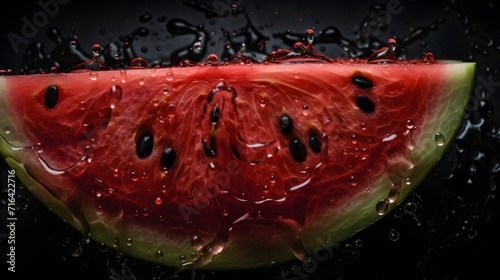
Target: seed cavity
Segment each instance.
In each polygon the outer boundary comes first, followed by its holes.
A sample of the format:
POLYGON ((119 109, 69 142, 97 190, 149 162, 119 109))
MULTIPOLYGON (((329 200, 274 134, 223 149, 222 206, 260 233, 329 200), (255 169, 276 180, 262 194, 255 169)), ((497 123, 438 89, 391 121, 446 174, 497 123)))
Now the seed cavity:
POLYGON ((283 134, 288 135, 292 132, 293 128, 293 123, 290 117, 286 115, 282 115, 280 118, 279 126, 283 134))
POLYGON ((54 85, 50 85, 46 90, 44 96, 44 104, 47 108, 51 109, 57 104, 59 96, 59 91, 57 86, 54 85))
POLYGON ((211 117, 211 123, 217 123, 219 119, 220 112, 219 111, 218 106, 214 106, 212 110, 211 117))
POLYGON ((358 95, 356 99, 357 106, 363 111, 366 113, 370 113, 374 112, 375 108, 375 106, 372 100, 367 97, 363 95, 358 95))
POLYGON ((141 158, 145 158, 151 154, 153 149, 154 144, 154 140, 152 135, 150 134, 144 134, 138 139, 136 148, 137 152, 137 155, 141 158))
POLYGON ((164 151, 161 158, 161 165, 162 165, 164 169, 168 169, 174 164, 176 156, 176 153, 174 149, 170 147, 169 147, 164 150, 164 151))
POLYGON ((205 154, 207 157, 212 158, 216 156, 215 146, 216 142, 215 138, 212 134, 209 141, 205 140, 202 141, 205 154))
POLYGON ((311 135, 309 138, 309 144, 312 150, 316 153, 320 153, 321 151, 321 143, 319 137, 315 135, 311 135))
POLYGON ((305 146, 301 141, 296 138, 292 138, 290 142, 290 151, 293 157, 296 161, 303 162, 305 161, 307 155, 305 146))
POLYGON ((361 88, 372 88, 373 86, 373 82, 369 79, 363 76, 353 76, 351 79, 352 83, 357 86, 361 88))

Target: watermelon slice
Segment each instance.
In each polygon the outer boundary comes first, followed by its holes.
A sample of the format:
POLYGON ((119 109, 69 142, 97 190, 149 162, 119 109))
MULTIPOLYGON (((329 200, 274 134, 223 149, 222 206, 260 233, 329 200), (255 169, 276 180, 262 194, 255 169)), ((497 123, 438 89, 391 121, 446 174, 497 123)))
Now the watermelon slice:
POLYGON ((395 60, 391 45, 367 59, 334 60, 320 55, 313 56, 312 46, 297 45, 292 50, 272 53, 264 63, 233 63, 219 64, 213 56, 205 66, 160 68, 132 67, 128 69, 95 71, 91 69, 68 73, 36 74, 0 77, 0 148, 2 157, 30 192, 62 219, 91 238, 137 258, 173 267, 228 269, 257 267, 295 259, 322 258, 328 249, 383 217, 417 187, 444 154, 460 124, 467 105, 475 74, 475 63, 433 60, 427 55, 425 61, 395 60))

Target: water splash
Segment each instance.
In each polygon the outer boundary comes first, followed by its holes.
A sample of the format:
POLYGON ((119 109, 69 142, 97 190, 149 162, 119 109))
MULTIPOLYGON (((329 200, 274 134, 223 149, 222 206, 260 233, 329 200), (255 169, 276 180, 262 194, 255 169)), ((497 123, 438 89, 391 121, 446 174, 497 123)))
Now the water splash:
POLYGON ((372 54, 370 55, 368 59, 368 63, 396 63, 396 53, 395 55, 396 47, 396 40, 392 38, 390 38, 387 42, 387 46, 384 47, 376 51, 372 54))

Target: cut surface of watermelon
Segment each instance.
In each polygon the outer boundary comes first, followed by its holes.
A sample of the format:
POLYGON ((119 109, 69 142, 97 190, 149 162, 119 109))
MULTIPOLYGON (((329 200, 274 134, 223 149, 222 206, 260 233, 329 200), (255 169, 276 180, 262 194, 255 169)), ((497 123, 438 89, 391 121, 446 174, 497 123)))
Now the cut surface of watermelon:
POLYGON ((3 158, 30 192, 61 218, 91 238, 134 257, 169 266, 220 269, 235 269, 270 265, 296 258, 305 259, 311 254, 321 257, 325 249, 338 243, 383 217, 417 187, 444 154, 460 124, 467 105, 475 74, 475 63, 451 61, 419 62, 406 60, 393 63, 372 64, 357 60, 339 60, 332 63, 273 63, 185 67, 152 68, 6 76, 0 77, 0 149, 3 158))

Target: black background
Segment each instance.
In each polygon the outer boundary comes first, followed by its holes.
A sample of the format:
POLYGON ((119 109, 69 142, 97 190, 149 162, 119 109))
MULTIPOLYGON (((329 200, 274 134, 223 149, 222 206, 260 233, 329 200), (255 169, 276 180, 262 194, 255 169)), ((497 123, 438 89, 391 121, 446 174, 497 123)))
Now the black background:
MULTIPOLYGON (((135 34, 130 42, 132 53, 151 62, 169 65, 175 50, 192 45, 193 35, 172 35, 166 25, 172 19, 183 19, 196 26, 203 25, 210 38, 198 60, 203 61, 210 52, 224 58, 225 39, 223 31, 248 30, 249 23, 267 39, 263 54, 278 48, 291 48, 287 40, 275 34, 301 34, 308 28, 314 28, 318 37, 320 30, 335 26, 342 37, 353 41, 345 46, 332 41, 314 44, 319 51, 331 57, 348 57, 359 43, 353 42, 364 23, 368 23, 371 42, 384 42, 393 35, 403 47, 397 50, 401 58, 419 58, 426 51, 432 51, 437 58, 478 62, 477 77, 468 113, 461 129, 467 135, 462 139, 455 139, 443 160, 416 191, 403 203, 412 202, 418 206, 413 216, 400 207, 377 223, 349 239, 334 249, 334 255, 307 274, 287 274, 289 279, 500 279, 499 202, 496 198, 500 165, 500 136, 498 132, 500 96, 499 58, 500 30, 497 23, 500 12, 499 4, 493 1, 346 1, 336 4, 319 1, 190 1, 204 4, 211 9, 202 11, 185 1, 74 1, 59 2, 58 10, 27 36, 23 32, 24 17, 33 23, 33 16, 44 10, 37 1, 24 1, 20 7, 3 11, 0 20, 0 69, 17 73, 31 69, 48 71, 49 61, 59 61, 61 71, 79 61, 73 57, 64 57, 53 50, 62 44, 49 34, 54 26, 65 41, 75 39, 84 56, 89 57, 93 43, 105 45, 115 41, 123 46, 126 35, 135 34), (45 57, 36 59, 28 50, 38 43, 45 57), (27 40, 16 48, 9 39, 14 33, 27 40), (396 230, 400 237, 394 241, 389 237, 391 230, 396 230), (484 121, 477 129, 467 129, 467 123, 477 124, 484 121), (247 13, 233 12, 231 3, 247 13), (391 10, 390 3, 400 3, 391 10), (142 28, 149 32, 136 34, 142 28), (382 5, 374 10, 374 4, 382 5)), ((0 279, 25 279, 29 273, 53 279, 165 279, 172 275, 171 269, 142 262, 116 253, 82 237, 80 233, 66 225, 40 204, 18 183, 16 243, 16 273, 7 273, 6 256, 5 198, 6 167, 2 165, 2 201, 0 237, 2 268, 0 279)), ((281 279, 282 273, 302 264, 291 262, 273 267, 238 271, 196 272, 195 279, 281 279)), ((241 42, 241 37, 231 37, 234 46, 241 42)), ((192 276, 184 273, 179 278, 188 279, 192 276)))

